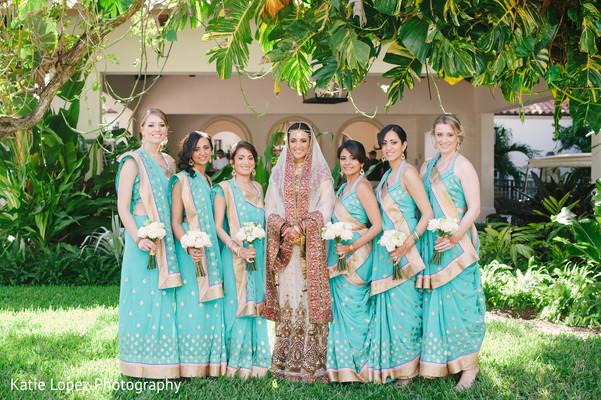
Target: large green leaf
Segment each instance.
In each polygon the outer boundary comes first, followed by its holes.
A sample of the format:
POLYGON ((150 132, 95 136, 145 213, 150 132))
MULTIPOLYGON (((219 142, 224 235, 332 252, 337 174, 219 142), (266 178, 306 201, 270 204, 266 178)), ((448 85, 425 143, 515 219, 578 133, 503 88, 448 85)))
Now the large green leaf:
POLYGON ((250 25, 256 13, 259 2, 258 0, 252 0, 247 2, 231 2, 229 6, 233 7, 223 16, 213 19, 206 30, 203 40, 211 40, 217 42, 217 46, 207 52, 210 57, 209 62, 216 61, 216 68, 220 79, 229 79, 233 68, 240 69, 244 69, 248 61, 249 52, 248 47, 253 39, 250 25))
POLYGON ((597 55, 591 55, 574 51, 570 53, 570 59, 566 66, 567 71, 572 73, 573 84, 576 88, 571 91, 570 113, 574 121, 574 126, 576 130, 580 129, 588 124, 596 132, 601 131, 601 56, 597 55))
POLYGON ((593 55, 598 53, 597 42, 601 35, 601 27, 600 23, 601 15, 595 6, 591 3, 584 3, 582 6, 583 21, 582 19, 582 31, 579 43, 580 50, 593 55))
POLYGON ((335 57, 332 56, 322 61, 322 66, 313 73, 312 77, 315 81, 317 87, 323 87, 327 86, 330 81, 334 78, 339 67, 338 63, 335 57))
POLYGON ((398 101, 403 99, 404 93, 405 85, 410 89, 414 88, 415 81, 420 79, 422 67, 422 63, 399 42, 395 42, 389 48, 384 58, 385 62, 396 65, 396 67, 383 74, 384 78, 392 78, 392 82, 388 88, 387 93, 388 98, 386 106, 387 109, 398 101))
MULTIPOLYGON (((601 104, 590 102, 591 101, 582 102, 578 100, 571 100, 569 106, 571 115, 573 119, 575 128, 579 129, 589 124, 594 131, 598 132, 601 128, 601 104)), ((578 90, 573 92, 578 95, 579 90, 578 90)))
POLYGON ((481 47, 483 51, 488 52, 495 51, 493 52, 500 53, 503 49, 505 44, 506 38, 505 28, 500 25, 496 25, 485 33, 477 40, 477 44, 481 47))
POLYGON ((335 52, 334 55, 338 60, 341 69, 347 68, 354 69, 359 69, 366 68, 369 62, 371 49, 369 45, 359 39, 356 32, 341 22, 329 30, 330 36, 328 40, 331 47, 335 52))
POLYGON ((430 24, 428 21, 414 17, 403 23, 399 32, 399 37, 404 45, 421 63, 425 62, 431 45, 426 40, 430 24))
POLYGON ((593 203, 594 207, 595 217, 598 223, 601 225, 601 179, 596 180, 596 192, 593 200, 594 204, 593 203))
POLYGON ((398 8, 402 2, 402 0, 374 0, 373 3, 375 9, 380 12, 384 14, 392 15, 396 15, 398 8))
POLYGON ((486 61, 482 54, 477 53, 474 45, 464 40, 458 39, 453 41, 445 40, 443 42, 442 63, 444 75, 455 78, 468 77, 482 73, 486 67, 486 61))
POLYGON ((280 80, 286 80, 288 86, 294 89, 298 94, 305 93, 311 86, 310 79, 312 72, 305 52, 301 51, 296 51, 294 56, 289 58, 286 64, 279 63, 277 71, 280 67, 284 67, 279 74, 280 80))

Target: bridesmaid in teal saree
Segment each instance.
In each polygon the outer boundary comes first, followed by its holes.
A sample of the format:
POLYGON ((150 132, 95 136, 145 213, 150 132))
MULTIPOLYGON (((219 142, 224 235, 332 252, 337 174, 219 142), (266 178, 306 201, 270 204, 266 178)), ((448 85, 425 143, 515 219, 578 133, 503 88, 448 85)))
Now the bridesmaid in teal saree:
POLYGON ((350 140, 343 143, 339 148, 337 154, 340 163, 341 171, 346 175, 346 182, 339 188, 335 201, 332 222, 344 222, 350 225, 353 231, 353 238, 337 246, 334 241, 330 242, 328 265, 332 302, 333 320, 330 324, 328 338, 328 347, 327 370, 330 382, 368 382, 367 362, 368 358, 367 336, 373 308, 370 296, 370 285, 373 261, 372 257, 373 239, 381 232, 382 222, 378 204, 370 183, 365 177, 363 167, 367 160, 364 146, 356 141, 350 140), (339 271, 336 264, 340 256, 346 258, 346 270, 339 271))
POLYGON ((432 212, 425 190, 416 168, 406 162, 407 135, 399 125, 388 125, 378 134, 378 143, 391 168, 383 176, 376 193, 382 216, 383 230, 398 230, 406 235, 405 243, 389 252, 380 244, 375 244, 371 291, 375 309, 370 338, 369 372, 371 381, 385 383, 395 380, 398 385, 406 385, 419 371, 422 325, 422 294, 416 286, 417 274, 426 267, 418 251, 419 239, 426 229, 432 212), (421 215, 418 219, 418 209, 421 215))
POLYGON ((458 152, 464 136, 463 126, 454 115, 445 114, 438 117, 433 124, 432 134, 440 154, 422 167, 423 180, 436 218, 454 217, 459 225, 457 231, 448 237, 439 238, 430 230, 424 235, 423 252, 426 268, 419 277, 418 286, 424 290, 424 317, 422 351, 420 375, 431 378, 463 372, 455 390, 464 390, 472 385, 478 371, 478 356, 485 332, 485 303, 478 264, 478 238, 474 223, 480 212, 480 191, 478 175, 470 162, 458 152), (440 264, 433 263, 432 258, 435 250, 443 254, 440 264))
POLYGON ((214 189, 214 208, 216 228, 221 244, 224 279, 226 342, 228 355, 227 376, 237 375, 242 378, 265 376, 271 360, 267 323, 260 315, 265 303, 265 239, 254 240, 252 247, 242 242, 235 236, 245 222, 258 223, 265 230, 265 217, 262 186, 251 179, 256 166, 257 152, 251 143, 240 141, 232 149, 230 162, 234 168, 233 179, 218 184, 214 189), (254 268, 249 264, 254 261, 254 268))
POLYGON ((182 282, 177 262, 171 226, 171 211, 169 203, 169 179, 175 168, 175 162, 171 157, 160 152, 161 147, 167 136, 168 123, 166 115, 158 109, 149 109, 143 114, 141 128, 142 146, 135 151, 125 153, 120 159, 119 171, 116 179, 118 213, 126 230, 119 304, 118 339, 120 366, 121 373, 128 376, 144 378, 162 379, 179 377, 179 372, 175 315, 175 288, 181 286, 182 282), (136 236, 138 229, 148 220, 163 223, 167 235, 157 242, 136 236), (148 269, 150 252, 156 253, 156 268, 148 269))
POLYGON ((177 301, 176 317, 178 333, 180 377, 225 376, 227 363, 225 341, 222 265, 213 214, 212 201, 212 181, 204 172, 212 152, 212 142, 210 136, 203 132, 191 132, 182 142, 178 158, 178 166, 181 172, 171 178, 172 194, 172 222, 173 232, 176 239, 176 253, 183 280, 183 287, 177 289, 176 297, 177 301), (203 249, 185 248, 180 244, 183 236, 191 230, 200 230, 210 235, 212 246, 203 249), (195 266, 196 261, 202 270, 197 270, 195 266))

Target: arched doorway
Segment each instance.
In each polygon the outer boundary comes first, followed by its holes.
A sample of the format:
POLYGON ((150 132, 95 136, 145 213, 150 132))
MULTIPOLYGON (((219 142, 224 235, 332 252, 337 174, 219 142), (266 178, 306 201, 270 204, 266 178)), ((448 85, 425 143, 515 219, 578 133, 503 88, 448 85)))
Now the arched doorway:
POLYGON ((240 121, 230 117, 223 116, 210 119, 202 129, 205 132, 213 138, 214 152, 221 150, 227 154, 228 154, 234 144, 242 140, 252 142, 248 128, 240 121))
MULTIPOLYGON (((362 143, 364 145, 366 152, 373 150, 377 147, 377 135, 383 126, 376 121, 362 119, 356 120, 351 120, 344 124, 338 133, 336 139, 337 146, 348 140, 355 140, 362 143)), ((378 158, 380 158, 382 154, 378 153, 378 158)))

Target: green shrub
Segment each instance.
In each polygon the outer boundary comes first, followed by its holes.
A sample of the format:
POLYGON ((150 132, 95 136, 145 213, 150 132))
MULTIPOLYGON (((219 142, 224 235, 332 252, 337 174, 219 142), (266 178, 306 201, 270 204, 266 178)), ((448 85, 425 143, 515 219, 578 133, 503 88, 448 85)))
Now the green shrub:
POLYGON ((495 260, 489 264, 485 265, 481 267, 483 289, 488 303, 495 308, 509 307, 516 309, 524 309, 530 307, 538 308, 545 292, 554 279, 540 266, 530 265, 524 273, 507 265, 502 264, 495 260))
POLYGON ((548 267, 535 265, 532 258, 525 272, 495 261, 481 266, 483 288, 488 304, 493 308, 503 308, 524 309, 531 306, 537 311, 540 318, 554 322, 564 322, 570 325, 589 326, 601 326, 601 278, 601 274, 595 272, 591 265, 579 265, 572 263, 568 263, 562 268, 555 268, 552 272, 548 272, 548 267))
POLYGON ((38 248, 29 244, 20 237, 11 241, 6 240, 0 252, 0 285, 114 285, 120 283, 120 267, 112 254, 105 254, 101 252, 96 252, 91 248, 80 249, 64 242, 52 247, 38 248))
POLYGON ((562 269, 554 269, 554 283, 544 293, 544 305, 540 311, 540 318, 555 322, 563 321, 570 325, 593 326, 601 326, 601 298, 599 294, 601 290, 601 274, 595 274, 590 265, 578 265, 568 264, 562 269))
POLYGON ((481 263, 486 264, 490 263, 495 260, 501 263, 511 263, 514 265, 526 264, 535 251, 530 244, 537 238, 536 234, 524 228, 515 227, 508 223, 504 222, 493 222, 486 225, 483 230, 479 231, 481 263))

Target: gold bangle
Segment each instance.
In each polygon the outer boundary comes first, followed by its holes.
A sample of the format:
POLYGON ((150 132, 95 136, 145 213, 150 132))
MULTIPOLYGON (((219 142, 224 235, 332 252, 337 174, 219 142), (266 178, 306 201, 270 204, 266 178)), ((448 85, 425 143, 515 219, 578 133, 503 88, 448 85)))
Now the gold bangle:
POLYGON ((355 243, 351 243, 350 245, 350 249, 353 253, 355 251, 354 244, 355 243))

